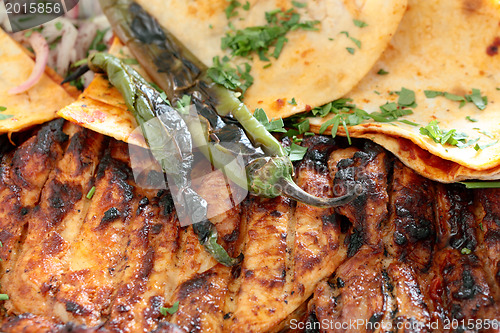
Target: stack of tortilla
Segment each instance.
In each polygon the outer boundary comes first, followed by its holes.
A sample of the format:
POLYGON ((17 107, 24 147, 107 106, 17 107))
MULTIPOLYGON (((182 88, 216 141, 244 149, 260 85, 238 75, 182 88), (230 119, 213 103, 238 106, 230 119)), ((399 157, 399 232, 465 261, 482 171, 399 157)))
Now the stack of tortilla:
MULTIPOLYGON (((394 93, 404 88, 414 92, 416 105, 412 106, 413 113, 402 118, 418 125, 398 122, 384 123, 369 121, 348 128, 350 136, 371 139, 394 153, 407 165, 426 177, 443 182, 453 182, 466 179, 500 179, 500 127, 500 64, 498 50, 500 43, 500 7, 492 0, 432 0, 424 1, 408 0, 374 1, 318 0, 296 8, 303 20, 319 20, 318 31, 295 30, 289 33, 281 55, 278 59, 271 59, 271 66, 255 57, 251 62, 254 84, 245 92, 244 100, 250 109, 264 108, 269 118, 286 117, 304 112, 339 98, 348 97, 359 108, 370 112, 379 111, 380 106, 388 102, 397 102, 398 95, 394 93), (436 143, 433 139, 420 133, 420 128, 428 125, 432 120, 437 120, 441 129, 466 133, 469 139, 478 139, 477 145, 461 148, 447 144, 436 143), (473 103, 462 103, 442 96, 427 98, 424 91, 428 90, 444 92, 460 96, 471 95, 472 89, 479 90, 481 95, 487 98, 486 108, 481 110, 473 103)), ((225 0, 210 0, 187 1, 183 0, 151 1, 139 0, 140 4, 153 15, 207 65, 211 65, 213 56, 226 54, 220 45, 221 38, 228 32, 228 22, 224 10, 229 2, 225 0)), ((139 144, 140 139, 127 137, 136 125, 116 90, 108 87, 105 77, 98 77, 80 100, 61 110, 60 115, 102 133, 139 144)), ((238 9, 243 19, 232 19, 232 24, 238 29, 265 24, 265 12, 277 8, 285 10, 294 7, 291 0, 264 1, 249 1, 249 10, 238 9)), ((311 129, 316 132, 333 115, 322 118, 310 118, 311 129)), ((341 125, 338 130, 338 135, 347 135, 341 125)))

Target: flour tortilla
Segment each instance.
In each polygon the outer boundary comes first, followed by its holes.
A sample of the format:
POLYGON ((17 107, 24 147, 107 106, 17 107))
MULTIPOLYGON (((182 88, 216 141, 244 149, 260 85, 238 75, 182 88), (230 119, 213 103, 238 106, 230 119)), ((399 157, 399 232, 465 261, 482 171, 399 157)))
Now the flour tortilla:
MULTIPOLYGON (((424 174, 430 178, 451 181, 471 177, 481 179, 500 178, 498 173, 491 174, 492 170, 497 170, 500 165, 500 90, 500 58, 495 45, 500 42, 500 7, 492 0, 433 0, 425 1, 409 0, 408 10, 388 48, 366 77, 350 92, 345 96, 351 98, 358 107, 370 112, 379 110, 379 106, 392 101, 397 101, 398 96, 390 93, 404 87, 415 91, 417 106, 414 110, 414 114, 403 118, 424 126, 433 120, 438 120, 440 128, 448 130, 452 129, 469 134, 470 139, 480 138, 479 144, 498 143, 483 150, 476 151, 473 147, 461 149, 448 145, 437 144, 430 138, 419 133, 420 126, 415 127, 401 123, 387 124, 376 123, 359 125, 349 129, 350 135, 356 137, 370 137, 371 133, 386 134, 388 139, 378 136, 376 141, 388 148, 392 146, 392 138, 404 138, 421 148, 445 160, 454 162, 463 167, 452 177, 437 177, 432 174, 424 174), (470 94, 473 88, 480 89, 481 93, 488 97, 488 107, 481 112, 472 102, 459 109, 459 102, 440 97, 431 99, 425 97, 424 90, 433 90, 444 91, 459 95, 470 94), (380 69, 387 71, 388 75, 377 75, 380 69), (478 122, 472 122, 466 119, 467 115, 478 122), (482 171, 472 173, 466 170, 482 171)), ((322 123, 329 118, 316 118, 311 120, 313 130, 317 131, 322 123)), ((426 161, 414 161, 408 164, 414 169, 425 169, 420 165, 426 161)), ((340 133, 346 135, 341 128, 340 133)))
MULTIPOLYGON (((251 111, 262 107, 270 118, 285 117, 321 105, 346 94, 365 76, 387 46, 390 39, 396 30, 406 8, 406 0, 317 0, 315 1, 297 1, 308 5, 304 8, 295 8, 301 15, 302 20, 320 20, 319 31, 309 31, 297 30, 287 34, 288 42, 277 60, 271 57, 272 66, 264 68, 267 63, 259 60, 256 55, 251 63, 252 67, 251 74, 254 78, 254 83, 245 94, 244 100, 251 111), (361 42, 360 50, 342 31, 361 42), (361 28, 354 24, 354 19, 364 22, 368 25, 361 28), (348 53, 347 48, 354 48, 354 54, 348 53), (294 97, 297 105, 289 104, 294 97)), ((224 11, 230 2, 226 0, 137 0, 141 5, 171 32, 207 66, 211 66, 213 57, 217 55, 221 56, 225 54, 221 49, 221 40, 228 30, 228 21, 224 11)), ((286 10, 293 7, 291 0, 271 0, 267 1, 249 0, 250 7, 248 12, 241 8, 237 9, 239 16, 231 21, 238 28, 267 24, 264 13, 279 8, 286 10)))
POLYGON ((8 108, 0 114, 14 116, 0 121, 0 134, 20 131, 25 128, 46 122, 56 118, 57 111, 64 106, 69 104, 74 101, 74 97, 54 80, 62 81, 53 71, 49 70, 46 71, 36 85, 24 93, 15 95, 10 95, 8 91, 24 82, 30 75, 34 66, 34 61, 27 53, 23 47, 16 42, 6 33, 0 28, 0 106, 8 108))

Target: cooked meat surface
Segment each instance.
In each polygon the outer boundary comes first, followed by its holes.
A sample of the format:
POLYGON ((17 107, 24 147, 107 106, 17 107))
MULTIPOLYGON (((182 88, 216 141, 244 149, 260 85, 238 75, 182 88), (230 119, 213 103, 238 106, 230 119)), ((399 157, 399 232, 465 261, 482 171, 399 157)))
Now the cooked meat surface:
POLYGON ((233 257, 243 253, 243 261, 236 267, 221 266, 205 252, 191 226, 181 226, 176 216, 175 205, 167 186, 158 186, 164 178, 157 166, 146 165, 151 158, 147 150, 135 150, 140 157, 132 162, 127 145, 57 119, 18 137, 21 146, 13 147, 5 136, 0 136, 0 292, 8 295, 8 300, 0 301, 3 317, 0 332, 149 332, 162 333, 201 332, 464 332, 495 331, 494 320, 500 319, 500 190, 466 190, 464 186, 438 184, 416 174, 379 146, 360 139, 349 147, 343 140, 316 136, 305 139, 302 144, 308 149, 304 159, 295 165, 295 182, 306 191, 321 198, 339 196, 360 183, 365 191, 350 204, 334 209, 312 207, 281 197, 271 199, 245 195, 219 172, 202 162, 193 169, 194 187, 209 203, 209 216, 219 232, 219 242, 233 257), (133 163, 143 163, 146 171, 139 175, 134 174, 133 163), (489 329, 479 328, 487 320, 491 320, 489 329))

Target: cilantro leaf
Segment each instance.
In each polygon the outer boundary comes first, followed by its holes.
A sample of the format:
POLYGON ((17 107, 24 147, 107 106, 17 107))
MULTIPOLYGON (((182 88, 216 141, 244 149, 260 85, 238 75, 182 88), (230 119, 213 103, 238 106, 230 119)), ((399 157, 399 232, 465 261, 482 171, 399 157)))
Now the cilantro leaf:
POLYGON ((355 25, 356 26, 362 28, 368 26, 368 24, 363 21, 355 19, 353 21, 355 25))
POLYGON ((6 108, 8 107, 3 106, 0 106, 0 112, 2 112, 8 109, 6 108))
POLYGON ((0 120, 5 120, 13 117, 13 115, 0 114, 0 120))
POLYGON ((284 123, 282 119, 280 118, 276 120, 269 121, 269 120, 265 112, 262 108, 257 108, 254 113, 254 117, 270 132, 276 132, 283 133, 287 132, 284 128, 284 123))
POLYGON ((294 143, 292 143, 289 148, 289 156, 291 161, 299 161, 303 159, 307 151, 307 147, 300 146, 294 143))
POLYGON ((172 307, 168 308, 164 307, 160 307, 160 313, 164 316, 168 315, 167 314, 167 313, 172 315, 176 313, 178 311, 179 307, 179 300, 172 305, 172 307))
POLYGON ((403 106, 409 107, 414 106, 416 100, 415 93, 414 91, 408 89, 403 87, 397 94, 399 95, 398 101, 398 105, 405 107, 403 106))
POLYGON ((379 75, 386 75, 390 73, 381 68, 377 73, 379 75))

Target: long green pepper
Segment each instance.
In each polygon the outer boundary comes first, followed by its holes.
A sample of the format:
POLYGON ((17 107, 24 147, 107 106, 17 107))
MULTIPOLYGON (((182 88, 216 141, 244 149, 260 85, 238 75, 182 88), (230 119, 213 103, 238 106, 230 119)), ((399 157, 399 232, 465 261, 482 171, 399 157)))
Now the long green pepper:
POLYGON ((117 88, 123 96, 128 109, 132 112, 141 128, 146 141, 153 155, 163 169, 173 180, 178 189, 178 195, 177 202, 183 202, 188 216, 197 221, 203 221, 193 225, 194 230, 207 251, 218 261, 227 266, 232 266, 241 261, 241 257, 235 259, 230 257, 223 247, 217 243, 217 231, 214 225, 206 219, 207 202, 192 189, 189 174, 193 163, 192 144, 191 135, 186 124, 177 111, 170 106, 161 98, 160 93, 147 82, 133 69, 114 56, 103 53, 94 53, 88 60, 89 68, 95 72, 105 72, 111 84, 117 88))
POLYGON ((171 34, 160 26, 157 21, 131 0, 100 0, 103 10, 121 41, 126 44, 144 69, 163 90, 174 105, 187 94, 198 111, 198 118, 194 122, 192 117, 184 117, 189 128, 194 142, 211 162, 215 166, 224 171, 229 178, 239 185, 248 188, 250 192, 267 197, 274 197, 284 195, 307 204, 322 207, 332 207, 346 204, 355 198, 359 193, 351 192, 341 197, 327 199, 313 196, 304 191, 293 182, 293 166, 281 145, 250 112, 246 106, 236 96, 235 92, 215 84, 206 74, 207 68, 171 34), (243 156, 247 178, 247 184, 243 184, 241 177, 224 167, 239 156, 243 156), (224 144, 228 137, 228 133, 232 133, 230 146, 224 144), (239 123, 235 125, 234 118, 239 123))

